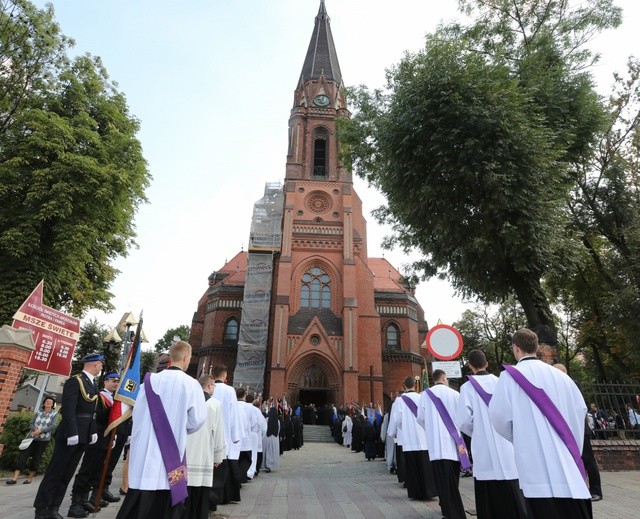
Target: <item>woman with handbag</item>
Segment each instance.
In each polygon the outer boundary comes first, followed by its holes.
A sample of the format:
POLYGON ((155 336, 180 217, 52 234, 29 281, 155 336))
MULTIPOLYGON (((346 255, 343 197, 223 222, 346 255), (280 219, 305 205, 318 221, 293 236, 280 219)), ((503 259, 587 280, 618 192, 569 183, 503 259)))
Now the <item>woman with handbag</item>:
POLYGON ((6 481, 8 485, 16 484, 18 477, 26 467, 28 461, 31 456, 30 472, 27 478, 23 483, 30 484, 34 476, 39 470, 42 456, 47 447, 57 423, 58 414, 55 410, 55 399, 51 396, 46 396, 42 405, 42 409, 36 412, 30 424, 30 430, 29 434, 22 443, 17 459, 13 478, 6 481), (22 449, 28 440, 32 440, 29 445, 22 449))

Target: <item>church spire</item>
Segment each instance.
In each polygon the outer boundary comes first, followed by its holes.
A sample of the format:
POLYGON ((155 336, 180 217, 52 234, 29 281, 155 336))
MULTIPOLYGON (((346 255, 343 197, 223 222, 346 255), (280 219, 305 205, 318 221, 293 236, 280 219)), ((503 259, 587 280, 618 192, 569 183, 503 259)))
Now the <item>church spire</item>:
POLYGON ((340 87, 342 84, 342 77, 330 27, 330 19, 327 12, 324 0, 321 0, 319 10, 315 20, 315 25, 302 70, 301 79, 303 83, 311 79, 316 79, 323 76, 328 80, 334 80, 340 87))

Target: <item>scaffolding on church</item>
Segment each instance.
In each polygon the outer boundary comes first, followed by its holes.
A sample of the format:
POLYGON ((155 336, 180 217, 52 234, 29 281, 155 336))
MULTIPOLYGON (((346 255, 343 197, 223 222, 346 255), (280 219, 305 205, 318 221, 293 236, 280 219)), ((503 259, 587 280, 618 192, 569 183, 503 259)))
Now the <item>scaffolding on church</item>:
POLYGON ((263 197, 255 203, 251 226, 244 293, 238 343, 237 359, 234 374, 234 385, 247 387, 259 394, 263 391, 267 354, 269 315, 275 254, 280 251, 282 239, 282 222, 284 206, 284 192, 280 183, 266 183, 263 197))

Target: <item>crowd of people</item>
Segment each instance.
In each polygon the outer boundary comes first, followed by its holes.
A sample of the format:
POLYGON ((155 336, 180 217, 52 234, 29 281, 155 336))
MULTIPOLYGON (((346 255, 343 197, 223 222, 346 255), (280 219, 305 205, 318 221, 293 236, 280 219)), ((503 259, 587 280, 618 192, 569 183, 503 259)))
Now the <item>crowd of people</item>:
POLYGON ((40 484, 34 501, 35 519, 62 519, 59 509, 72 479, 71 504, 66 517, 83 518, 122 498, 110 492, 113 471, 124 450, 127 456, 119 493, 125 496, 117 515, 120 519, 204 519, 221 504, 241 501, 241 487, 262 473, 278 469, 280 456, 287 451, 300 449, 303 444, 303 427, 300 408, 291 409, 284 399, 270 398, 264 402, 253 392, 241 387, 235 389, 226 383, 227 368, 221 365, 214 368, 212 375, 204 375, 197 380, 185 373, 191 360, 191 346, 182 340, 171 346, 169 367, 159 373, 147 373, 136 400, 131 418, 118 423, 113 434, 106 434, 120 378, 117 373, 107 373, 102 377, 103 389, 99 392, 96 379, 104 367, 104 356, 98 353, 82 358, 83 369, 81 373, 68 379, 63 388, 59 424, 54 398, 44 398, 42 411, 36 413, 30 427, 31 443, 18 457, 16 471, 7 484, 15 484, 28 459, 32 458, 29 476, 24 482, 31 482, 39 467, 42 453, 53 436, 54 447, 51 459, 40 484))
MULTIPOLYGON (((110 492, 113 471, 122 453, 127 452, 120 494, 126 495, 116 518, 204 519, 221 504, 241 501, 241 487, 263 472, 277 471, 282 453, 303 447, 303 418, 316 422, 319 410, 312 406, 289 408, 284 397, 264 400, 244 387, 234 388, 227 384, 227 368, 221 364, 197 380, 186 374, 191 358, 191 345, 181 340, 170 347, 170 367, 159 373, 147 373, 135 404, 132 418, 118 424, 113 435, 105 434, 119 381, 118 373, 107 373, 102 376, 103 389, 99 392, 95 378, 105 368, 102 354, 86 355, 81 373, 68 379, 62 390, 62 411, 55 411, 56 400, 48 395, 30 425, 31 443, 19 454, 14 475, 6 484, 14 484, 31 457, 29 484, 39 469, 42 452, 53 438, 54 450, 34 500, 35 519, 61 519, 59 508, 75 473, 68 517, 85 517, 122 498, 110 492)), ((472 374, 458 391, 450 387, 446 374, 439 369, 432 372, 433 386, 418 394, 411 376, 384 415, 379 404, 322 407, 331 417, 333 437, 337 443, 372 460, 384 457, 387 468, 407 490, 407 498, 420 501, 438 500, 443 516, 449 519, 467 518, 458 487, 461 475, 473 475, 477 515, 479 519, 563 517, 592 518, 592 502, 602 499, 599 472, 590 446, 592 423, 602 419, 595 404, 589 412, 581 393, 562 365, 550 366, 537 358, 538 340, 534 332, 522 328, 512 336, 516 366, 506 366, 499 378, 488 372, 488 364, 482 350, 470 351, 467 362, 472 374)), ((635 429, 640 428, 640 415, 629 405, 628 419, 635 429)))
POLYGON ((472 373, 458 391, 450 387, 446 374, 440 370, 433 371, 433 386, 419 394, 414 390, 415 380, 410 376, 405 379, 403 389, 392 403, 390 411, 381 416, 380 411, 351 404, 336 409, 332 432, 336 442, 356 452, 364 452, 366 459, 385 458, 387 468, 406 489, 408 498, 421 501, 438 500, 443 516, 449 519, 467 518, 459 490, 459 477, 473 475, 477 518, 482 519, 501 519, 570 517, 576 519, 592 517, 592 502, 602 499, 599 473, 591 448, 586 404, 577 386, 560 365, 550 366, 537 358, 538 340, 534 332, 523 328, 513 335, 512 346, 517 365, 507 366, 499 378, 489 372, 486 357, 480 349, 468 353, 467 363, 472 373))

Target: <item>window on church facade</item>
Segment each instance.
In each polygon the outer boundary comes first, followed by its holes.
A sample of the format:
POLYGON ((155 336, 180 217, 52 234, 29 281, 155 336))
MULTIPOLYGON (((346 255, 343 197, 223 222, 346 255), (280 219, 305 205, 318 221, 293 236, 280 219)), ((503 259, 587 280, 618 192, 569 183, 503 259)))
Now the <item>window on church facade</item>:
POLYGON ((314 138, 314 155, 313 176, 327 176, 327 151, 328 145, 326 132, 322 129, 316 130, 314 138))
POLYGON ((331 308, 331 290, 330 277, 325 271, 318 267, 313 267, 302 276, 302 280, 300 296, 301 301, 300 306, 304 308, 331 308))
POLYGON ((238 338, 239 327, 238 322, 235 318, 233 318, 226 322, 223 340, 225 342, 237 342, 238 338))
POLYGON ((399 331, 397 325, 391 324, 387 327, 386 338, 386 348, 390 350, 395 350, 399 349, 399 331))

